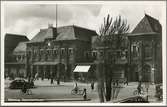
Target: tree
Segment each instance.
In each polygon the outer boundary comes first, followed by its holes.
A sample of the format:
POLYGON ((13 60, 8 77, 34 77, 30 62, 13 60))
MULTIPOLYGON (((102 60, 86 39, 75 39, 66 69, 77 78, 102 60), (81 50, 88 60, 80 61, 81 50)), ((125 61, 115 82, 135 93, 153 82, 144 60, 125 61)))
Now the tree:
MULTIPOLYGON (((125 33, 128 33, 129 29, 129 24, 128 26, 127 20, 121 18, 123 17, 119 16, 114 20, 108 13, 108 15, 106 19, 104 16, 104 21, 99 30, 100 35, 97 37, 93 45, 95 46, 93 47, 100 47, 104 48, 102 49, 104 54, 102 60, 103 58, 103 71, 99 70, 100 68, 98 63, 97 66, 97 72, 104 72, 102 73, 98 73, 96 74, 101 74, 96 76, 99 76, 96 78, 99 78, 98 84, 99 96, 101 100, 101 102, 104 102, 104 95, 106 99, 106 101, 110 101, 111 97, 111 88, 112 76, 112 72, 110 71, 114 66, 116 57, 117 57, 117 53, 116 52, 117 50, 121 50, 121 51, 127 48, 126 45, 127 45, 125 33), (111 61, 110 62, 107 56, 108 56, 107 52, 105 51, 110 50, 113 52, 111 53, 116 53, 116 54, 110 54, 112 55, 111 58, 115 59, 111 61), (104 89, 105 89, 105 96, 102 91, 104 89), (102 74, 105 76, 100 76, 104 79, 98 77, 101 75, 102 74), (104 88, 104 82, 106 87, 104 88)), ((100 62, 101 58, 97 58, 97 62, 100 62)))

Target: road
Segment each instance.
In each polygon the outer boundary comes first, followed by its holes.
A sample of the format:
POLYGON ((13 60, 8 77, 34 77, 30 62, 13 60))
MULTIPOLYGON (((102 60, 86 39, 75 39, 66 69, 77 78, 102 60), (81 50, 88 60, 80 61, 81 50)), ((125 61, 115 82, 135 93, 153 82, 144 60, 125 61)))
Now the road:
MULTIPOLYGON (((73 83, 71 82, 67 83, 61 82, 61 84, 59 85, 54 84, 52 85, 48 84, 46 85, 43 83, 44 84, 34 83, 39 85, 36 85, 36 88, 31 89, 33 94, 31 95, 24 95, 20 94, 20 90, 16 89, 9 89, 7 86, 5 89, 5 99, 22 99, 20 98, 28 99, 26 98, 31 99, 35 99, 33 98, 38 99, 83 99, 83 96, 81 95, 73 95, 72 96, 71 91, 74 87, 73 83)), ((92 103, 92 101, 94 102, 95 100, 98 101, 98 94, 96 89, 92 91, 90 87, 90 84, 88 84, 78 83, 79 88, 84 89, 82 88, 86 88, 87 90, 87 96, 89 100, 90 98, 92 103)), ((48 81, 44 81, 45 83, 48 81)))
MULTIPOLYGON (((83 96, 81 95, 73 95, 72 96, 71 91, 74 87, 74 83, 72 82, 61 82, 61 84, 60 85, 56 85, 56 83, 51 85, 50 82, 51 81, 46 80, 42 81, 38 80, 40 81, 35 81, 34 85, 35 84, 37 88, 31 89, 33 94, 31 95, 20 95, 20 90, 14 90, 8 89, 9 83, 11 81, 5 81, 5 99, 22 99, 20 98, 29 99, 65 99, 83 99, 83 96)), ((118 101, 125 98, 132 97, 133 95, 133 91, 136 90, 137 84, 136 82, 130 82, 128 86, 126 85, 121 85, 123 86, 120 90, 116 99, 112 99, 111 103, 112 102, 118 101)), ((86 88, 87 90, 87 95, 88 99, 92 99, 90 101, 86 101, 86 103, 99 103, 99 99, 96 85, 98 84, 96 82, 95 86, 95 90, 92 91, 90 85, 91 84, 85 83, 78 83, 78 85, 81 89, 86 88)), ((149 94, 148 92, 149 97, 149 101, 152 102, 157 102, 154 96, 155 94, 155 87, 154 85, 150 85, 149 90, 149 94)))

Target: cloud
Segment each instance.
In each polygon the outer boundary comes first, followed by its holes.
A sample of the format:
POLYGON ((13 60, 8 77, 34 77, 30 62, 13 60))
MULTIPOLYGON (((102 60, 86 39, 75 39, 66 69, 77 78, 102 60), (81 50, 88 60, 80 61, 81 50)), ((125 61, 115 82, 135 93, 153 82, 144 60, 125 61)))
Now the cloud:
POLYGON ((97 26, 100 26, 101 23, 103 23, 103 18, 107 16, 107 14, 110 14, 111 17, 115 18, 119 15, 121 15, 124 19, 128 20, 127 21, 130 25, 130 30, 131 32, 134 28, 144 16, 145 14, 145 13, 159 20, 161 24, 163 22, 162 19, 162 15, 164 11, 164 7, 162 2, 141 2, 141 1, 136 3, 136 2, 132 1, 134 2, 117 3, 119 2, 110 4, 104 4, 100 12, 98 17, 97 18, 97 22, 98 22, 97 26))
MULTIPOLYGON (((44 27, 47 27, 48 23, 53 23, 55 26, 56 20, 56 5, 51 5, 53 4, 47 5, 41 5, 36 4, 32 5, 28 4, 27 5, 23 4, 25 5, 6 5, 5 8, 5 27, 9 33, 10 32, 22 34, 33 34, 29 32, 31 32, 38 31, 36 30, 44 27)), ((97 16, 100 11, 101 7, 101 5, 95 5, 87 4, 89 5, 73 4, 64 4, 62 5, 58 5, 58 25, 61 26, 75 24, 79 25, 84 26, 84 24, 88 22, 97 16)), ((31 38, 35 35, 28 35, 29 38, 31 38)))
MULTIPOLYGON (((144 13, 146 13, 157 19, 162 23, 162 15, 164 11, 163 9, 164 7, 163 2, 154 2, 156 1, 148 2, 141 1, 129 2, 116 2, 112 1, 112 2, 100 4, 59 4, 58 7, 58 26, 63 26, 75 24, 76 25, 87 28, 96 30, 98 32, 99 26, 100 28, 101 23, 103 23, 103 18, 109 14, 113 17, 115 18, 116 16, 121 15, 124 19, 125 17, 130 25, 131 30, 135 27, 138 22, 144 17, 144 13)), ((6 4, 4 10, 5 10, 4 14, 5 24, 5 29, 10 33, 24 34, 29 36, 27 37, 31 39, 35 34, 39 32, 40 29, 48 27, 48 23, 53 23, 54 27, 56 24, 56 5, 54 4, 6 4)))

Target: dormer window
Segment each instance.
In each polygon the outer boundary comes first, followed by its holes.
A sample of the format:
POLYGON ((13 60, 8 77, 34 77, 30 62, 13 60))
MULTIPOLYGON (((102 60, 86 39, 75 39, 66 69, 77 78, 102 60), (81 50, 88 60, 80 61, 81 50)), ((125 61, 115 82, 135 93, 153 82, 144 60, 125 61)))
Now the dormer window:
POLYGON ((65 53, 65 48, 61 48, 61 54, 64 55, 65 53))

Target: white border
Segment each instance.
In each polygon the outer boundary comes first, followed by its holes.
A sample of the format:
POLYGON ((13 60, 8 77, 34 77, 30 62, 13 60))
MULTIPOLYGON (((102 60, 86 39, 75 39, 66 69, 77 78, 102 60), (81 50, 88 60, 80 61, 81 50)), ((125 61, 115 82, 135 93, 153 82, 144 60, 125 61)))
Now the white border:
MULTIPOLYGON (((121 1, 125 3, 124 4, 120 4, 120 1, 91 1, 93 2, 87 1, 22 1, 2 1, 1 4, 1 78, 1 105, 6 106, 24 106, 22 105, 29 106, 80 106, 78 105, 83 106, 161 106, 166 105, 166 7, 164 9, 163 17, 162 30, 163 31, 162 36, 162 48, 163 70, 163 93, 164 97, 163 99, 163 103, 153 103, 143 104, 135 103, 131 104, 127 103, 59 103, 51 102, 47 103, 43 102, 37 103, 17 103, 5 103, 4 100, 4 36, 2 35, 5 35, 4 22, 4 17, 3 18, 2 16, 4 16, 4 6, 6 4, 57 4, 55 3, 60 4, 111 4, 114 2, 118 4, 119 5, 124 5, 128 3, 129 4, 127 5, 131 5, 129 3, 131 3, 135 2, 136 4, 141 1, 121 1)), ((148 3, 152 1, 142 1, 142 2, 148 3)), ((165 6, 166 6, 166 2, 165 1, 161 1, 160 2, 164 2, 165 6)))

